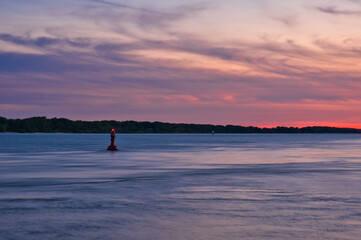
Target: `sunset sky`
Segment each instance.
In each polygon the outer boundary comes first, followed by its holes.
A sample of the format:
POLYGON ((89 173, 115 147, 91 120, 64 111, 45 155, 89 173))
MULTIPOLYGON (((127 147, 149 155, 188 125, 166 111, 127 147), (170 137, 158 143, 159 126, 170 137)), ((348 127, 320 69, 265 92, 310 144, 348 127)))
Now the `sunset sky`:
POLYGON ((11 118, 22 118, 36 116, 59 117, 84 120, 128 120, 247 125, 260 126, 299 126, 318 125, 353 127, 361 128, 361 0, 204 0, 153 0, 0 0, 0 116, 11 118))

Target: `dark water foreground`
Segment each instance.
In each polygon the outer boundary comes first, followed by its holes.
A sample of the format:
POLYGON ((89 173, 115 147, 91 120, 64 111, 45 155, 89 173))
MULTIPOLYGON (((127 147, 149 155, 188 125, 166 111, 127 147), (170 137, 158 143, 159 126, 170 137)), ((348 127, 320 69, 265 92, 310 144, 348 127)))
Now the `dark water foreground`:
POLYGON ((350 239, 359 240, 361 235, 361 135, 213 135, 118 135, 116 141, 120 151, 114 153, 105 151, 109 141, 109 135, 83 134, 0 134, 0 239, 49 239, 53 240, 74 239, 206 239, 350 239))

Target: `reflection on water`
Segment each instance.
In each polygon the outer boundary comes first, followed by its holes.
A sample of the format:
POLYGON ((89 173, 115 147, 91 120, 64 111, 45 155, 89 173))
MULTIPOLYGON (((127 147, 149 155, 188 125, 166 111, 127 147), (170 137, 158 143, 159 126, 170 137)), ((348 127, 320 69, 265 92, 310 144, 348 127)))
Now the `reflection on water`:
POLYGON ((109 144, 109 136, 100 134, 0 134, 0 239, 197 239, 358 239, 361 234, 361 135, 328 134, 320 135, 305 134, 265 135, 118 135, 116 141, 119 152, 104 151, 109 144))

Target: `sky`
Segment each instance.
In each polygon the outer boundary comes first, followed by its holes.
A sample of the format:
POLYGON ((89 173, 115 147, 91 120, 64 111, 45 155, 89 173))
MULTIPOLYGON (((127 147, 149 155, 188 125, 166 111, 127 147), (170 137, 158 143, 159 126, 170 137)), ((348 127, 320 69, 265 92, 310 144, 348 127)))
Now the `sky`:
POLYGON ((0 0, 0 116, 8 118, 25 118, 34 116, 63 117, 75 120, 127 120, 222 124, 268 127, 277 126, 328 126, 361 128, 361 0, 161 0, 155 1, 131 0, 0 0))

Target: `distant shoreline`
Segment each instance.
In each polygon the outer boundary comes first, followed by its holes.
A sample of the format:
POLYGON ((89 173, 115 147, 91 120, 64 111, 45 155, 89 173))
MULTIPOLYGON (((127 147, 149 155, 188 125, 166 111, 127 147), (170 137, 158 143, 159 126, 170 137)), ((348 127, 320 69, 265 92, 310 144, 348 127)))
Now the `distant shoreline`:
POLYGON ((250 126, 228 125, 197 124, 175 123, 154 122, 142 121, 75 121, 64 118, 53 118, 49 119, 45 117, 35 117, 23 119, 8 119, 0 116, 0 132, 15 133, 109 133, 111 128, 115 128, 118 133, 164 133, 168 134, 177 133, 183 134, 200 133, 207 134, 214 132, 214 133, 235 134, 246 134, 255 133, 264 134, 301 133, 348 133, 359 134, 361 133, 361 129, 347 128, 341 128, 322 126, 312 126, 299 128, 297 127, 285 127, 263 128, 250 126))

